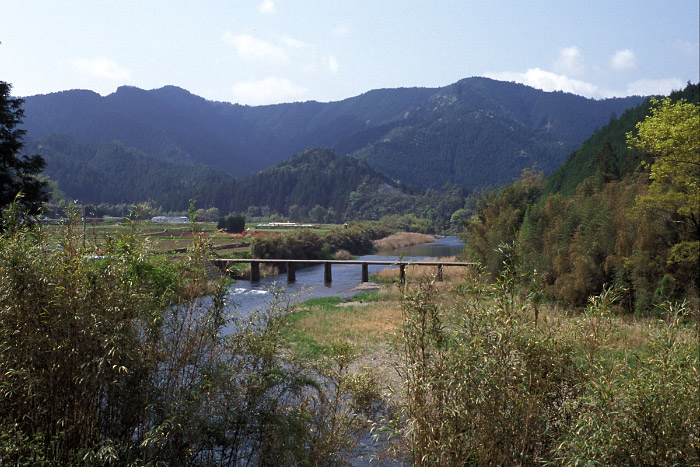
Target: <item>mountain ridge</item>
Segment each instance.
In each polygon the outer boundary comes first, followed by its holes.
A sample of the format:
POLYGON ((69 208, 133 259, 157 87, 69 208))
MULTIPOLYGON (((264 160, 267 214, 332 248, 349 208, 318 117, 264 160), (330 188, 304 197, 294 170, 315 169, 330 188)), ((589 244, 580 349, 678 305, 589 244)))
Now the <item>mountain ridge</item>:
POLYGON ((52 134, 63 134, 81 143, 99 145, 115 142, 171 164, 204 166, 221 171, 239 180, 273 166, 294 155, 314 147, 331 147, 339 156, 348 155, 361 159, 390 178, 422 188, 440 188, 449 183, 471 189, 510 182, 522 169, 535 165, 549 174, 597 128, 605 124, 614 116, 642 101, 642 97, 617 98, 598 101, 560 92, 549 93, 518 84, 473 77, 439 88, 401 88, 372 90, 357 96, 329 103, 312 101, 254 107, 207 100, 172 84, 151 91, 125 85, 105 97, 91 91, 78 90, 26 97, 24 105, 27 140, 37 140, 52 134))

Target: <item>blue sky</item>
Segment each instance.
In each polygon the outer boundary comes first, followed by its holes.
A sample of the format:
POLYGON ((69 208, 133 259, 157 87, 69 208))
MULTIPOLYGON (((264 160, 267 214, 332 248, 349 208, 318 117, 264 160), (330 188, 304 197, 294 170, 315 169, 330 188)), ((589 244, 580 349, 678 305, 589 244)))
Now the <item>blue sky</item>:
POLYGON ((501 80, 521 82, 545 90, 562 90, 594 98, 640 94, 664 94, 699 80, 699 0, 545 0, 437 0, 433 1, 395 0, 210 0, 192 1, 168 0, 0 0, 0 80, 12 83, 14 96, 26 96, 70 89, 90 89, 106 96, 122 84, 148 89, 174 84, 208 99, 254 105, 309 100, 336 101, 378 88, 443 86, 470 76, 486 76, 501 80))

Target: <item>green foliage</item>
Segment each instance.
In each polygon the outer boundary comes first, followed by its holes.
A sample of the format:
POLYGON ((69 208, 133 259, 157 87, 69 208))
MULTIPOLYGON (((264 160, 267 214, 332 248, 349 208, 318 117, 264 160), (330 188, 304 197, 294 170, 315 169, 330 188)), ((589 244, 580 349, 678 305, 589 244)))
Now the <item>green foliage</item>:
POLYGON ((311 229, 300 229, 281 234, 267 235, 254 238, 251 249, 254 258, 305 259, 315 260, 320 259, 331 259, 331 255, 338 250, 346 250, 356 255, 367 254, 373 252, 373 245, 372 241, 387 235, 389 231, 379 224, 372 222, 359 222, 347 228, 336 227, 321 235, 311 229))
POLYGON ((321 237, 315 232, 309 229, 300 229, 283 234, 267 235, 255 238, 252 244, 251 251, 254 258, 258 258, 267 259, 271 258, 288 259, 307 259, 311 260, 324 259, 322 256, 324 250, 321 237))
POLYGON ((596 376, 583 383, 581 396, 572 407, 575 415, 571 424, 567 426, 562 439, 556 450, 557 461, 565 465, 655 465, 697 465, 700 461, 700 437, 698 433, 700 410, 697 401, 700 396, 698 381, 698 344, 679 341, 678 333, 683 324, 681 316, 687 310, 669 307, 665 320, 653 326, 654 335, 648 355, 630 355, 629 359, 619 359, 613 368, 599 364, 592 369, 596 376))
MULTIPOLYGON (((503 252, 497 247, 516 238, 523 272, 536 271, 543 290, 548 296, 572 305, 583 307, 589 296, 600 294, 605 284, 613 284, 620 293, 620 307, 641 314, 651 313, 655 304, 669 297, 690 299, 696 307, 700 279, 697 266, 700 249, 698 173, 697 148, 700 127, 697 104, 690 104, 679 97, 697 92, 697 85, 689 85, 687 89, 672 99, 646 103, 592 136, 569 161, 573 164, 579 159, 595 165, 579 184, 578 178, 565 176, 566 183, 576 183, 574 189, 559 187, 562 192, 528 196, 520 182, 483 196, 466 226, 464 236, 470 252, 484 265, 487 272, 497 273, 503 266, 503 252), (639 130, 627 136, 633 150, 619 151, 606 135, 621 139, 636 123, 639 130), (592 157, 587 145, 600 149, 597 155, 592 157), (652 112, 644 121, 638 114, 643 111, 652 112), (651 176, 642 171, 643 166, 651 169, 651 176)), ((548 190, 552 189, 554 176, 548 180, 548 190)))
POLYGON ((240 214, 232 215, 234 214, 230 214, 221 218, 220 218, 217 224, 217 229, 222 229, 230 233, 242 233, 245 229, 245 217, 240 214))
MULTIPOLYGON (((630 150, 627 140, 627 134, 648 115, 653 103, 648 99, 639 105, 628 109, 621 114, 619 118, 612 117, 607 125, 603 126, 591 136, 575 151, 569 156, 563 164, 548 177, 545 192, 572 195, 576 190, 578 185, 586 179, 600 173, 603 177, 603 181, 608 181, 623 175, 631 173, 639 169, 642 161, 646 160, 640 152, 630 150)), ((682 99, 697 104, 700 91, 700 84, 690 84, 683 90, 672 93, 670 97, 673 102, 682 99)))
POLYGON ((147 243, 135 228, 108 240, 101 256, 90 255, 91 246, 84 248, 76 210, 62 230, 57 249, 41 227, 18 223, 23 214, 16 202, 5 211, 6 230, 0 234, 0 446, 2 464, 25 465, 117 464, 122 465, 271 465, 336 465, 343 462, 369 427, 368 418, 378 406, 375 380, 368 374, 349 376, 348 366, 353 358, 347 349, 337 348, 325 364, 314 366, 292 358, 279 347, 283 319, 291 310, 291 302, 277 290, 268 308, 244 317, 232 313, 223 283, 208 283, 200 261, 207 256, 207 242, 195 236, 187 264, 161 262, 149 253, 147 243))
POLYGON ((516 236, 528 208, 539 196, 542 190, 542 174, 533 170, 525 170, 518 181, 499 190, 488 192, 478 200, 474 215, 465 223, 465 232, 462 237, 466 244, 467 251, 476 258, 482 261, 485 271, 495 275, 501 270, 504 258, 502 252, 497 251, 500 245, 511 242, 516 236))
POLYGON ((46 182, 37 177, 45 166, 44 159, 39 155, 19 157, 23 146, 23 137, 26 131, 20 128, 24 114, 22 108, 23 100, 10 95, 11 85, 0 80, 0 210, 16 200, 27 210, 32 214, 37 214, 41 208, 41 204, 48 199, 46 188, 46 182))
MULTIPOLYGON (((700 349, 697 339, 697 312, 666 303, 662 310, 663 321, 649 321, 650 342, 613 352, 609 351, 619 335, 630 330, 629 324, 612 318, 620 292, 609 286, 599 295, 590 298, 586 311, 577 317, 532 323, 530 306, 503 286, 482 283, 477 276, 470 276, 457 286, 458 298, 442 301, 434 284, 426 282, 404 292, 402 334, 395 347, 401 360, 396 367, 405 382, 397 411, 389 420, 387 432, 398 455, 404 453, 414 465, 697 465, 700 460, 700 439, 698 432, 700 384, 700 349)), ((648 326, 636 322, 639 330, 648 326)))
POLYGON ((405 382, 405 392, 399 416, 394 422, 396 441, 404 440, 414 465, 533 465, 549 460, 569 416, 567 405, 576 395, 576 386, 583 374, 574 363, 575 350, 567 340, 559 340, 546 329, 534 328, 526 313, 514 312, 519 306, 502 308, 504 290, 473 281, 462 284, 461 299, 450 309, 441 309, 437 304, 436 290, 430 283, 422 284, 404 296, 403 336, 397 347, 402 357, 400 371, 405 382))
POLYGON ((696 287, 700 288, 700 276, 697 272, 697 265, 700 260, 700 190, 698 183, 700 175, 700 105, 689 103, 683 100, 673 103, 669 98, 661 101, 652 100, 651 115, 637 125, 637 135, 628 134, 628 142, 633 148, 653 157, 653 162, 649 164, 651 182, 647 193, 638 197, 636 209, 642 219, 661 218, 675 224, 675 234, 667 261, 670 266, 679 269, 679 273, 689 278, 694 278, 696 287))
POLYGON ((331 251, 346 250, 355 255, 369 254, 374 250, 373 241, 384 237, 388 235, 390 230, 381 223, 373 222, 358 222, 351 225, 347 228, 343 228, 337 227, 330 230, 327 234, 326 241, 331 247, 331 251))

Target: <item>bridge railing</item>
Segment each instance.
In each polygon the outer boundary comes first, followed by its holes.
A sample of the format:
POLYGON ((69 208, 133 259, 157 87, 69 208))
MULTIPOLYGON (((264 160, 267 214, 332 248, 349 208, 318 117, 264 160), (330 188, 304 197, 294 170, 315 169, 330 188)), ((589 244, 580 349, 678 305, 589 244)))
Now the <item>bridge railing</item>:
POLYGON ((369 265, 377 265, 398 266, 400 273, 400 281, 405 282, 405 270, 406 266, 433 266, 437 267, 437 281, 443 280, 443 267, 458 267, 473 266, 477 264, 473 262, 418 261, 387 261, 343 260, 306 260, 284 259, 213 259, 212 262, 221 269, 225 271, 229 264, 238 263, 250 263, 251 267, 251 274, 250 281, 255 282, 260 281, 260 264, 285 264, 287 271, 287 278, 288 282, 294 282, 296 267, 299 264, 324 264, 324 283, 332 283, 332 266, 338 264, 354 264, 361 265, 361 278, 362 282, 369 282, 369 265))

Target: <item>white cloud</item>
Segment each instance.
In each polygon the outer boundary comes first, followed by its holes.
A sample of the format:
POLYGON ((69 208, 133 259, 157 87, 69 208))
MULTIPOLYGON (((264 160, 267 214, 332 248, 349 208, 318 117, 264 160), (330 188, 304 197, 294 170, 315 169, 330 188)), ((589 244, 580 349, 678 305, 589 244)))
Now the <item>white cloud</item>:
POLYGON ((245 81, 234 84, 233 89, 233 94, 236 101, 243 104, 258 105, 292 101, 297 100, 302 96, 306 94, 308 90, 291 82, 287 78, 273 77, 269 77, 259 81, 245 81))
POLYGON ((616 51, 611 59, 610 63, 613 69, 620 71, 622 71, 635 68, 637 64, 637 60, 634 52, 628 49, 616 51))
POLYGON ((685 83, 681 80, 677 78, 668 78, 655 80, 651 79, 641 79, 629 84, 627 88, 627 95, 641 95, 645 96, 650 95, 668 95, 671 91, 684 89, 685 83))
POLYGON ((546 91, 562 91, 593 98, 598 98, 603 97, 599 88, 591 83, 571 78, 565 75, 558 74, 537 68, 527 70, 525 73, 511 72, 485 73, 487 77, 494 79, 506 81, 513 81, 546 91))
POLYGON ((301 49, 310 48, 309 44, 306 43, 300 40, 295 39, 287 37, 283 39, 282 38, 281 42, 283 45, 291 49, 301 49))
POLYGON ((245 34, 235 35, 227 31, 223 37, 224 40, 234 46, 238 54, 245 59, 253 59, 283 63, 288 60, 288 55, 285 48, 272 43, 245 34))
POLYGON ((260 13, 266 14, 273 13, 276 11, 275 6, 273 0, 265 0, 259 5, 259 9, 260 13))
POLYGON ((82 73, 90 77, 106 79, 125 82, 132 81, 131 72, 129 69, 119 66, 112 60, 102 57, 99 57, 91 59, 82 58, 73 60, 72 65, 82 73))
POLYGON ((555 69, 564 73, 576 75, 583 73, 584 69, 583 59, 580 50, 577 46, 570 46, 572 47, 567 47, 560 50, 559 57, 555 64, 555 69))
POLYGON ((328 66, 329 70, 333 73, 337 73, 339 68, 339 64, 337 60, 334 56, 329 56, 328 59, 328 66))

